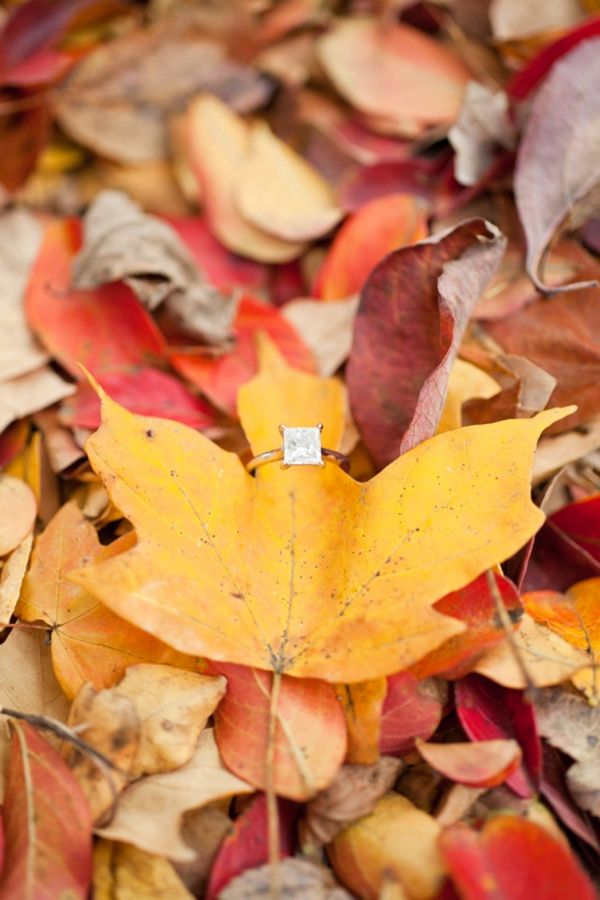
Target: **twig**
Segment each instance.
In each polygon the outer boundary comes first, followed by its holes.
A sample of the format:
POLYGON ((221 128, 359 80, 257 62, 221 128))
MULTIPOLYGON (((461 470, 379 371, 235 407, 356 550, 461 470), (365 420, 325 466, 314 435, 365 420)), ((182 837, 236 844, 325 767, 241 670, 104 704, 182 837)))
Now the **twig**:
POLYGON ((517 666, 521 673, 525 686, 525 699, 529 702, 533 702, 537 691, 537 688, 528 671, 520 651, 515 641, 512 624, 493 573, 491 570, 486 570, 486 576, 489 589, 495 604, 500 621, 505 632, 508 644, 517 666))
POLYGON ((277 710, 280 693, 282 676, 280 672, 275 671, 273 675, 271 687, 271 699, 269 713, 268 733, 265 764, 268 830, 268 842, 270 873, 270 892, 271 900, 279 900, 281 894, 280 871, 279 867, 280 859, 280 841, 279 818, 277 799, 275 788, 275 753, 277 714, 277 710))

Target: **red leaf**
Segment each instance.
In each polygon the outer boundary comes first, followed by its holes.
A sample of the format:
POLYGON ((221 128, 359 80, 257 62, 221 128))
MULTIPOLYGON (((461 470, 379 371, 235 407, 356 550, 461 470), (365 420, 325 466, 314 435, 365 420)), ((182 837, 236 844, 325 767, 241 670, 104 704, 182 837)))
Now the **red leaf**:
POLYGON ((550 518, 550 522, 556 526, 571 540, 581 547, 600 563, 600 493, 584 500, 566 505, 556 512, 550 518))
POLYGON ((562 35, 559 39, 543 48, 540 53, 527 62, 525 66, 508 82, 505 89, 510 98, 518 101, 526 98, 548 73, 556 61, 586 39, 600 35, 600 15, 589 18, 567 33, 562 35))
POLYGON ((49 118, 45 97, 39 93, 15 97, 14 101, 8 100, 4 101, 7 108, 0 116, 0 143, 2 150, 0 157, 0 183, 9 191, 13 191, 20 187, 34 169, 40 152, 45 145, 48 136, 49 118), (11 102, 14 109, 11 113, 11 102))
MULTIPOLYGON (((169 374, 150 368, 136 368, 135 370, 103 373, 99 380, 100 384, 114 400, 136 414, 154 416, 178 421, 196 429, 204 429, 215 424, 215 413, 206 402, 190 393, 182 383, 169 374)), ((100 400, 95 390, 85 381, 78 386, 77 393, 61 406, 61 421, 69 425, 94 430, 100 426, 100 400)))
POLYGON ((440 165, 439 160, 433 160, 417 157, 405 160, 380 162, 370 165, 366 165, 352 171, 339 187, 338 198, 341 205, 347 212, 355 212, 368 203, 387 196, 400 193, 413 195, 427 201, 432 200, 440 165))
POLYGON ((525 702, 521 691, 507 689, 478 675, 470 675, 455 684, 455 702, 457 715, 464 730, 471 740, 477 741, 504 738, 515 738, 522 748, 524 764, 507 779, 507 783, 518 796, 527 797, 533 796, 532 783, 537 784, 541 776, 542 760, 541 744, 537 730, 533 705, 525 702))
POLYGON ((92 872, 92 817, 86 798, 70 770, 56 751, 26 723, 13 723, 4 812, 6 839, 6 858, 0 881, 0 900, 32 900, 55 900, 59 897, 86 900, 92 872))
MULTIPOLYGON (((505 633, 498 616, 495 602, 490 592, 487 576, 485 572, 477 579, 458 591, 450 593, 434 604, 436 610, 465 622, 467 630, 451 638, 415 665, 410 670, 418 679, 442 674, 445 679, 456 679, 465 675, 481 654, 505 639, 505 633)), ((513 623, 518 620, 523 612, 517 589, 509 579, 494 573, 495 582, 513 623)))
POLYGON ((431 683, 420 682, 409 672, 400 672, 388 678, 388 687, 381 715, 381 729, 379 747, 381 754, 401 755, 413 749, 416 737, 427 740, 435 731, 442 717, 442 702, 431 683))
POLYGON ((24 449, 29 435, 29 423, 24 418, 13 423, 4 430, 0 435, 0 468, 4 468, 14 457, 24 449))
POLYGON ((26 294, 26 313, 30 326, 50 353, 77 379, 84 377, 77 363, 82 363, 96 376, 115 368, 128 370, 133 366, 147 365, 163 355, 164 341, 155 324, 128 287, 120 283, 109 284, 91 291, 69 291, 71 261, 80 243, 79 222, 55 221, 48 226, 41 249, 33 268, 26 294))
POLYGON ((417 742, 417 750, 429 765, 446 778, 459 783, 475 787, 494 787, 503 783, 519 764, 521 757, 521 750, 516 741, 509 739, 459 743, 426 743, 422 741, 417 742))
POLYGON ((486 822, 482 831, 478 833, 461 823, 448 828, 441 836, 440 847, 444 860, 462 900, 537 900, 554 900, 558 898, 575 897, 579 900, 594 900, 596 893, 590 881, 569 849, 541 826, 515 816, 498 816, 486 822))
MULTIPOLYGON (((281 796, 297 800, 306 800, 328 785, 342 764, 347 744, 345 718, 332 685, 322 681, 283 676, 277 709, 273 774, 275 792, 281 796)), ((260 789, 267 788, 267 753, 271 696, 272 673, 232 664, 210 662, 210 671, 228 677, 227 693, 215 711, 215 735, 223 761, 232 772, 260 789)))
MULTIPOLYGON (((259 795, 234 823, 231 833, 226 837, 219 850, 212 867, 206 893, 206 900, 217 900, 220 893, 231 880, 246 871, 264 864, 268 861, 268 829, 266 795, 259 795)), ((280 858, 285 858, 293 855, 295 847, 295 827, 298 809, 296 805, 289 801, 278 799, 279 815, 279 836, 280 858)))
POLYGON ((210 231, 203 216, 186 217, 182 216, 164 216, 164 218, 178 234, 184 242, 211 284, 224 291, 232 290, 237 287, 243 287, 249 290, 264 290, 268 287, 269 268, 265 265, 233 254, 220 244, 210 231))
POLYGON ((564 591, 577 582, 588 578, 600 576, 600 563, 549 519, 535 537, 532 552, 529 558, 521 585, 522 590, 528 592, 536 590, 553 590, 564 591))
POLYGON ((335 237, 317 277, 313 295, 326 300, 343 299, 359 292, 371 271, 382 258, 394 249, 417 242, 427 236, 427 219, 424 205, 408 194, 392 194, 369 202, 346 222, 335 237))
POLYGON ((352 410, 364 442, 377 465, 382 466, 434 434, 444 403, 450 369, 474 304, 496 269, 504 251, 505 241, 496 227, 475 218, 419 244, 397 250, 387 256, 372 272, 364 287, 355 325, 354 338, 347 369, 347 381, 352 410))
POLYGON ((260 332, 267 333, 290 364, 305 371, 314 371, 314 362, 311 354, 293 328, 277 309, 246 295, 241 301, 233 327, 236 343, 233 350, 218 357, 177 353, 171 354, 170 361, 175 369, 201 390, 217 406, 233 416, 237 415, 237 395, 239 388, 257 372, 256 336, 260 332))

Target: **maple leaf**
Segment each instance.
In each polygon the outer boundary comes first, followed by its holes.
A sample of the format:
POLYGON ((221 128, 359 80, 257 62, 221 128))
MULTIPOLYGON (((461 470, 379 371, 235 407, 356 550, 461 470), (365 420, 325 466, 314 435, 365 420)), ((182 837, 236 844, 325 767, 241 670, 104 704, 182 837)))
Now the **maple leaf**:
MULTIPOLYGON (((491 566, 515 552, 542 524, 544 516, 528 499, 531 457, 540 432, 565 413, 553 409, 530 420, 515 420, 457 430, 426 441, 394 462, 367 484, 359 484, 336 466, 283 468, 276 464, 261 467, 253 479, 238 458, 182 424, 132 415, 102 393, 103 426, 86 444, 90 461, 116 505, 137 529, 138 544, 122 555, 71 573, 70 577, 125 618, 183 652, 293 675, 348 683, 389 674, 409 666, 465 626, 430 607, 441 596, 464 585, 491 566)), ((291 370, 271 346, 264 345, 261 372, 239 391, 239 415, 255 454, 279 445, 279 423, 295 426, 324 422, 323 446, 338 447, 345 420, 345 398, 340 382, 291 370)))

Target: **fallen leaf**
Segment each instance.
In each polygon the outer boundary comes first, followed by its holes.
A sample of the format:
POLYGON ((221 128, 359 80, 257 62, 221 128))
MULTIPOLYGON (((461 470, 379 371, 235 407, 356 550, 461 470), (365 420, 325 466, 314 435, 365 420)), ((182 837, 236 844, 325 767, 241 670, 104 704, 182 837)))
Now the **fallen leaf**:
MULTIPOLYGON (((68 575, 116 612, 184 652, 288 674, 346 683, 378 677, 412 664, 464 626, 431 610, 430 605, 449 589, 454 590, 517 550, 540 525, 544 515, 529 500, 529 462, 538 432, 564 412, 551 410, 531 419, 458 430, 435 438, 402 457, 367 485, 357 484, 338 467, 281 469, 278 465, 262 468, 256 478, 250 477, 237 457, 177 423, 134 416, 104 396, 104 425, 86 444, 93 469, 102 477, 113 502, 134 525, 139 538, 136 547, 112 559, 68 575), (457 515, 461 518, 461 549, 448 551, 448 535, 455 535, 457 515), (485 516, 485 540, 480 533, 485 516)), ((289 369, 271 347, 261 373, 239 391, 239 414, 255 454, 279 445, 278 423, 324 422, 323 445, 336 448, 344 425, 344 397, 340 384, 289 369)))
POLYGON ((319 847, 329 843, 342 831, 360 817, 370 814, 381 797, 391 789, 404 765, 401 760, 390 757, 381 757, 374 765, 346 765, 342 767, 329 787, 319 794, 307 804, 304 817, 300 825, 301 844, 303 848, 319 847))
POLYGON ((556 592, 534 592, 523 595, 523 600, 526 609, 536 622, 544 624, 570 644, 587 654, 589 665, 574 674, 572 680, 574 685, 585 693, 592 705, 598 705, 600 701, 600 686, 598 682, 598 655, 600 651, 600 578, 593 578, 575 584, 563 595, 556 592))
POLYGON ((598 852, 600 848, 600 843, 593 827, 591 817, 583 810, 577 806, 569 791, 566 781, 566 775, 569 765, 565 756, 545 741, 543 748, 544 753, 543 766, 543 773, 540 785, 540 791, 564 825, 598 852))
POLYGON ((590 662, 585 652, 574 647, 549 628, 536 622, 527 612, 522 617, 518 631, 514 634, 513 643, 522 662, 522 666, 517 663, 513 650, 506 640, 489 651, 477 661, 473 670, 505 687, 521 689, 528 687, 523 672, 523 665, 533 684, 538 687, 545 687, 562 683, 584 668, 590 662))
POLYGON ((522 356, 505 354, 498 357, 498 363, 512 376, 513 382, 489 397, 482 399, 469 399, 463 407, 464 424, 481 424, 506 418, 520 418, 527 417, 545 408, 557 386, 557 380, 543 369, 522 356))
POLYGON ((185 765, 173 771, 145 777, 129 787, 120 797, 114 818, 109 826, 96 830, 101 837, 125 842, 148 852, 163 856, 178 862, 188 862, 195 858, 194 852, 181 836, 182 817, 185 811, 198 808, 218 799, 239 794, 253 793, 253 788, 226 770, 221 762, 212 730, 205 728, 200 737, 197 748, 191 760, 185 765))
POLYGON ((266 122, 258 121, 251 126, 246 151, 233 186, 234 202, 244 219, 260 229, 279 238, 293 242, 313 240, 329 232, 340 220, 343 214, 336 204, 334 191, 321 175, 290 147, 273 134, 266 122), (285 203, 280 202, 285 196, 285 203))
POLYGON ((533 0, 524 5, 516 0, 491 0, 489 15, 494 37, 501 42, 524 38, 530 35, 552 30, 566 28, 576 23, 583 15, 581 4, 574 0, 533 0))
POLYGON ((10 898, 33 897, 43 900, 65 896, 80 900, 87 898, 92 872, 92 820, 86 799, 72 774, 57 753, 29 724, 13 721, 10 758, 3 815, 6 838, 6 854, 0 881, 0 896, 5 900, 10 898))
MULTIPOLYGON (((35 715, 44 715, 62 722, 66 721, 70 704, 56 680, 52 667, 49 647, 45 640, 46 634, 41 631, 20 627, 13 630, 5 642, 0 645, 0 706, 35 715)), ((6 719, 2 717, 0 724, 0 770, 1 778, 0 793, 3 793, 9 740, 9 733, 6 719)))
POLYGON ((221 846, 231 831, 232 824, 228 814, 222 810, 229 805, 228 801, 218 800, 213 804, 184 813, 182 821, 182 835, 185 842, 192 848, 196 855, 192 861, 175 863, 175 869, 187 888, 196 896, 204 897, 207 891, 209 879, 221 846))
POLYGON ((443 408, 449 374, 470 314, 477 298, 495 271, 504 252, 505 240, 496 227, 482 220, 472 220, 419 243, 390 253, 372 272, 364 287, 355 324, 354 339, 347 368, 347 380, 352 412, 368 450, 380 467, 434 434, 443 408))
MULTIPOLYGON (((291 858, 282 861, 278 867, 278 875, 282 896, 292 898, 306 898, 306 900, 351 900, 351 895, 336 884, 329 869, 300 858, 291 858)), ((219 900, 251 900, 268 895, 272 881, 272 868, 269 864, 247 871, 227 885, 219 896, 219 900)))
POLYGON ((542 748, 537 730, 534 707, 518 691, 508 690, 477 675, 470 675, 455 684, 455 707, 461 725, 470 739, 475 742, 513 739, 518 742, 523 753, 523 763, 507 779, 507 783, 519 797, 530 797, 542 774, 542 748))
MULTIPOLYGON (((513 315, 486 325, 486 331, 507 353, 521 356, 545 370, 558 381, 552 395, 552 403, 571 403, 571 398, 576 400, 578 410, 554 428, 552 432, 569 431, 576 425, 598 416, 600 406, 596 384, 600 346, 595 338, 598 321, 598 289, 588 289, 558 296, 549 301, 540 299, 513 315)), ((577 445, 578 456, 585 452, 585 448, 577 445)))
POLYGON ((346 221, 333 240, 323 264, 318 273, 314 288, 314 295, 324 300, 340 300, 360 292, 370 272, 381 259, 393 250, 419 241, 427 237, 427 220, 425 204, 416 197, 408 194, 393 194, 370 201, 346 221))
POLYGON ((0 290, 3 301, 3 316, 0 334, 0 377, 2 381, 20 376, 40 368, 48 360, 48 355, 33 337, 27 325, 23 308, 23 297, 30 269, 37 254, 42 234, 41 226, 34 216, 22 209, 15 209, 4 213, 0 218, 0 290))
POLYGON ((55 673, 65 693, 72 699, 83 684, 89 682, 97 689, 109 687, 119 680, 129 665, 150 661, 193 669, 196 660, 177 653, 156 638, 124 621, 80 587, 66 579, 72 568, 109 557, 123 548, 123 543, 116 542, 108 546, 101 546, 95 529, 74 502, 63 506, 38 538, 32 557, 31 567, 25 579, 17 614, 25 621, 44 621, 52 628, 52 657, 55 673))
MULTIPOLYGON (((463 404, 475 398, 489 398, 498 394, 500 390, 497 381, 480 368, 462 359, 456 359, 450 370, 445 401, 435 433, 439 433, 460 427, 463 423, 463 404)), ((495 419, 488 419, 488 421, 497 421, 503 417, 499 416, 495 419)), ((463 424, 473 424, 471 421, 463 424)))
POLYGON ((0 431, 2 431, 12 422, 44 409, 71 395, 75 392, 75 387, 58 375, 49 366, 43 366, 32 371, 0 383, 0 431))
POLYGON ((215 97, 204 95, 194 101, 188 112, 188 141, 190 162, 201 188, 203 203, 210 229, 226 248, 260 262, 284 262, 299 256, 305 247, 304 243, 286 241, 276 237, 257 227, 242 216, 235 202, 235 189, 240 169, 248 154, 250 137, 249 126, 231 110, 215 97))
POLYGON ((380 23, 374 18, 354 17, 339 21, 317 42, 318 54, 327 74, 341 95, 360 111, 371 116, 370 125, 375 129, 410 137, 418 136, 430 125, 449 125, 456 118, 469 75, 464 63, 451 51, 421 32, 406 25, 390 22, 380 23), (386 123, 383 129, 377 128, 378 122, 386 123))
POLYGON ((345 714, 348 739, 346 758, 347 763, 366 765, 375 764, 379 758, 379 747, 381 732, 381 719, 384 702, 388 688, 388 680, 382 677, 348 685, 337 685, 337 697, 345 714))
MULTIPOLYGON (((228 883, 245 872, 268 862, 268 820, 266 796, 262 794, 253 800, 250 806, 235 820, 231 832, 222 843, 211 871, 205 895, 206 900, 217 900, 228 883)), ((293 856, 295 845, 295 821, 297 816, 295 804, 278 800, 279 847, 281 860, 293 856)))
POLYGON ((283 677, 275 717, 272 770, 269 765, 270 710, 273 690, 271 673, 229 664, 212 664, 210 669, 227 677, 227 692, 215 712, 215 737, 224 763, 234 774, 261 789, 267 789, 271 780, 277 795, 300 801, 308 799, 329 784, 342 764, 346 750, 346 730, 344 716, 332 686, 317 680, 283 677))
POLYGON ((3 150, 0 162, 0 183, 2 191, 13 192, 20 188, 34 172, 38 158, 49 138, 50 118, 45 98, 41 91, 29 96, 17 97, 12 105, 9 101, 3 100, 3 114, 0 120, 0 140, 3 150))
POLYGON ((171 900, 192 900, 193 896, 186 888, 169 861, 161 856, 148 853, 128 844, 104 840, 99 840, 94 849, 94 866, 93 887, 95 900, 139 900, 143 898, 162 896, 171 900))
POLYGON ((400 672, 388 678, 387 692, 381 715, 379 746, 381 753, 402 755, 413 749, 417 738, 427 739, 434 733, 442 718, 444 697, 442 686, 432 680, 418 681, 416 677, 409 672, 400 672))
POLYGON ((568 754, 576 761, 567 771, 567 784, 571 795, 579 807, 590 812, 596 817, 600 817, 600 782, 597 761, 597 746, 600 739, 598 714, 596 709, 590 706, 583 697, 560 688, 553 688, 542 693, 536 700, 536 714, 541 734, 555 747, 568 754))
POLYGON ((140 741, 140 720, 134 702, 112 690, 97 691, 87 682, 80 689, 72 704, 68 721, 69 726, 78 732, 88 745, 110 761, 111 766, 99 765, 97 758, 70 744, 63 744, 63 756, 86 797, 91 811, 94 824, 103 824, 111 819, 118 796, 128 783, 130 772, 137 754, 140 741))
MULTIPOLYGON (((465 675, 485 652, 505 639, 505 632, 499 617, 495 598, 491 592, 487 572, 468 585, 458 591, 448 594, 435 604, 435 608, 443 614, 452 616, 464 622, 466 626, 465 631, 453 636, 438 648, 411 667, 411 674, 420 679, 440 675, 449 680, 454 680, 465 675)), ((501 598, 511 621, 516 623, 520 620, 523 608, 516 588, 511 580, 494 572, 493 576, 501 598)))
POLYGON ((54 112, 63 129, 79 143, 110 159, 133 164, 167 157, 168 148, 167 117, 175 111, 181 111, 189 100, 204 90, 213 92, 241 111, 248 111, 268 100, 273 86, 254 69, 229 59, 222 44, 207 39, 185 20, 185 16, 173 12, 150 28, 132 30, 98 48, 81 60, 54 98, 54 112))
POLYGON ((9 623, 19 599, 22 583, 25 576, 33 543, 33 531, 31 531, 11 553, 5 561, 0 573, 0 628, 9 623))
POLYGON ((359 298, 355 296, 342 300, 325 302, 309 299, 299 299, 286 303, 280 313, 290 323, 303 342, 311 352, 316 365, 317 372, 324 377, 332 376, 346 360, 351 350, 353 329, 359 298))
POLYGON ((239 387, 256 374, 258 362, 256 346, 256 334, 262 331, 268 335, 291 365, 305 371, 314 371, 314 363, 310 352, 294 328, 280 310, 248 295, 244 295, 240 300, 233 326, 234 347, 220 355, 207 354, 203 349, 191 348, 190 352, 174 352, 169 355, 169 361, 178 372, 199 389, 218 407, 232 416, 237 417, 237 396, 239 387))
POLYGON ((335 838, 327 850, 334 871, 347 886, 365 900, 377 900, 384 878, 397 879, 409 900, 436 897, 444 878, 444 867, 437 846, 441 828, 435 819, 413 805, 406 797, 391 792, 380 799, 371 814, 356 821, 335 838))
POLYGON ((488 900, 492 897, 502 900, 524 900, 545 891, 547 896, 567 896, 574 892, 584 900, 593 900, 596 891, 569 848, 539 825, 516 816, 500 815, 487 821, 481 832, 476 832, 463 823, 459 823, 445 830, 440 839, 440 849, 454 885, 464 900, 488 900))
POLYGON ((574 541, 595 559, 600 561, 600 494, 595 494, 582 501, 565 505, 550 516, 549 523, 556 527, 570 539, 574 541))
POLYGON ((31 489, 25 482, 17 478, 2 474, 0 478, 0 556, 4 556, 15 550, 33 530, 37 512, 37 504, 35 496, 31 489))
MULTIPOLYGON (((518 149, 515 173, 515 199, 527 241, 527 271, 537 289, 542 292, 550 291, 540 272, 545 252, 556 231, 576 205, 584 202, 598 181, 598 173, 595 161, 600 140, 600 105, 595 92, 581 91, 582 82, 590 83, 599 76, 600 39, 591 37, 556 62, 534 99, 518 149)), ((550 289, 554 292, 594 286, 599 283, 595 280, 550 289)))
POLYGON ((516 141, 515 129, 509 117, 509 99, 504 91, 494 91, 485 85, 475 81, 470 81, 467 86, 458 118, 448 133, 448 139, 455 151, 454 168, 455 179, 462 185, 469 186, 477 184, 494 161, 498 148, 513 149, 516 141))
POLYGON ((81 461, 84 456, 82 449, 76 442, 70 430, 62 426, 58 419, 58 411, 54 409, 44 409, 36 413, 34 417, 34 423, 43 435, 44 445, 53 473, 61 473, 74 464, 81 461))
POLYGON ((503 783, 515 771, 521 760, 521 748, 515 740, 491 740, 466 743, 428 743, 417 739, 416 748, 425 761, 438 772, 451 781, 473 787, 482 787, 491 788, 503 783))
POLYGON ((167 223, 145 213, 123 193, 116 191, 102 191, 89 208, 83 221, 84 241, 72 265, 72 282, 75 289, 93 289, 110 282, 125 281, 148 309, 153 310, 164 302, 168 311, 188 334, 211 343, 220 343, 228 340, 236 306, 233 297, 228 298, 209 284, 178 235, 167 223))

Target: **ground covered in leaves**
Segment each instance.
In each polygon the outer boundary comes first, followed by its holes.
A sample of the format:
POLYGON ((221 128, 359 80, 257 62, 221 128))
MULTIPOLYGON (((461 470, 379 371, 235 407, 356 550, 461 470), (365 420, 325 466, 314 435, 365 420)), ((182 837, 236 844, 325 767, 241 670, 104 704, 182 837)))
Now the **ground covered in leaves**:
POLYGON ((375 900, 594 900, 600 880, 600 287, 600 14, 596 0, 347 0, 150 0, 29 0, 7 3, 0 15, 0 764, 2 790, 0 900, 278 897, 375 900), (350 464, 245 467, 251 458, 281 446, 280 426, 313 428, 322 422, 322 447, 347 455, 350 464))

